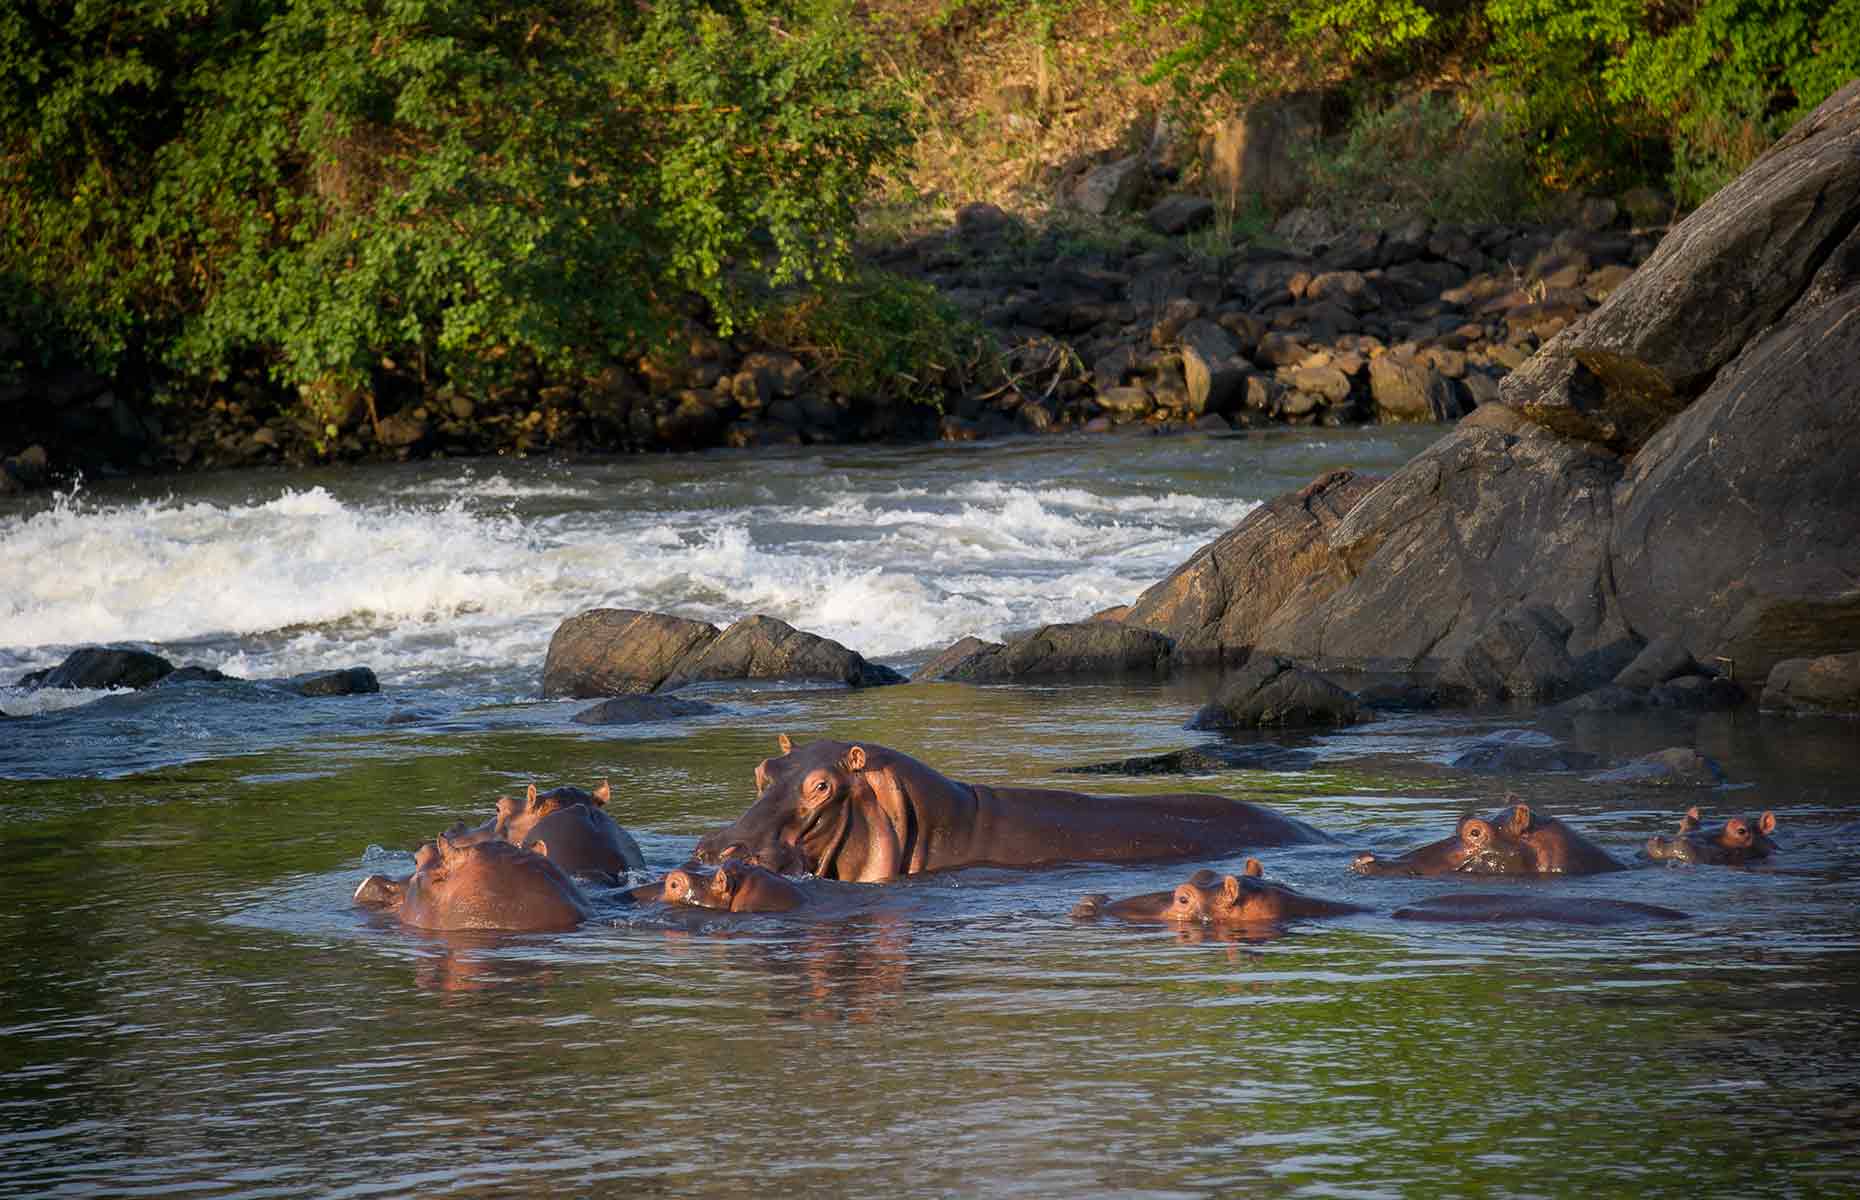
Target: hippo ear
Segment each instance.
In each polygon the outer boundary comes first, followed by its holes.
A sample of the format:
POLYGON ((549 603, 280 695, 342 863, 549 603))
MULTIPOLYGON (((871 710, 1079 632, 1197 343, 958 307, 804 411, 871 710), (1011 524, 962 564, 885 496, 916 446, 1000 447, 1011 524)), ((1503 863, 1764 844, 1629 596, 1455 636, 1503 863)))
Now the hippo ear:
POLYGON ((1231 874, 1224 877, 1222 884, 1222 895, 1229 904, 1237 901, 1240 895, 1241 887, 1239 880, 1231 874))
POLYGON ((1257 858, 1249 857, 1245 862, 1242 873, 1247 876, 1255 878, 1263 878, 1263 866, 1257 858))
POLYGON ((1509 832, 1515 835, 1521 835, 1530 829, 1533 823, 1533 813, 1529 806, 1520 802, 1514 805, 1509 815, 1508 826, 1509 832))
POLYGON ((531 806, 534 806, 538 797, 538 790, 532 782, 528 787, 526 795, 526 799, 531 806))
POLYGON ((783 733, 778 736, 778 746, 782 755, 787 755, 793 752, 793 742, 788 734, 783 733))
POLYGON ((522 848, 546 858, 550 856, 546 842, 542 839, 534 839, 524 844, 522 848))
POLYGON ((1777 822, 1773 811, 1765 810, 1758 821, 1758 830, 1765 835, 1771 834, 1775 830, 1777 822))
POLYGON ((1679 827, 1679 833, 1685 833, 1696 829, 1702 824, 1702 812, 1698 805, 1694 805, 1682 816, 1679 827))
POLYGON ((728 900, 733 894, 735 890, 734 872, 724 865, 720 865, 709 880, 708 889, 713 896, 721 900, 728 900))
POLYGON ((591 797, 595 805, 605 808, 611 799, 611 788, 608 780, 604 779, 593 792, 591 797))
POLYGON ((861 771, 865 769, 867 760, 866 753, 861 745, 852 745, 846 753, 844 761, 846 768, 851 771, 861 771))

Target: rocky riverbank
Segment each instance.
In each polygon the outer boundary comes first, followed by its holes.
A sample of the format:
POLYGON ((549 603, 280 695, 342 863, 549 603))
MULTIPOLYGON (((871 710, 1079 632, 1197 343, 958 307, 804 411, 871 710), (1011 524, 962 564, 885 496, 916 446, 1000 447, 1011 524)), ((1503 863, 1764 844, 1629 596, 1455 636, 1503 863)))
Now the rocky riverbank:
POLYGON ((1256 425, 1451 420, 1497 397, 1499 382, 1551 337, 1613 294, 1658 245, 1661 227, 1633 227, 1609 200, 1585 205, 1582 227, 1440 225, 1421 218, 1388 230, 1340 230, 1314 209, 1293 210, 1267 235, 1235 246, 1209 233, 1217 213, 1204 197, 1164 195, 1138 223, 1035 227, 991 205, 967 205, 949 229, 864 254, 892 278, 929 285, 986 350, 976 371, 928 370, 934 405, 842 390, 822 348, 719 335, 693 319, 671 350, 615 364, 596 378, 572 383, 545 381, 497 395, 345 396, 314 419, 256 383, 233 382, 208 397, 153 402, 128 383, 80 370, 18 371, 0 383, 0 491, 39 486, 75 475, 500 454, 649 452, 894 440, 963 439, 1056 431, 1217 431, 1256 425))

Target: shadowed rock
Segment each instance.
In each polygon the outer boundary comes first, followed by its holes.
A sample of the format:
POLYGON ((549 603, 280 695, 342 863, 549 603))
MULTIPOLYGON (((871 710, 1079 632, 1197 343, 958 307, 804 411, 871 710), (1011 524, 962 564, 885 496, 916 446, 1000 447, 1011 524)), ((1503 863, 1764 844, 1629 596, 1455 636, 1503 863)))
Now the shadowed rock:
POLYGON ((1760 700, 1762 709, 1803 713, 1860 713, 1860 651, 1808 659, 1793 659, 1779 662, 1770 672, 1760 700))
POLYGON ((73 652, 58 666, 45 671, 27 673, 16 685, 23 688, 102 689, 142 689, 159 681, 175 670, 171 662, 154 653, 133 648, 87 647, 73 652))
POLYGON ((647 695, 612 698, 575 714, 572 719, 575 723, 595 725, 625 725, 649 723, 720 712, 717 706, 705 702, 662 696, 647 695))
POLYGON ((757 615, 736 622, 713 641, 686 654, 658 686, 662 692, 693 682, 730 679, 775 679, 842 683, 854 688, 903 682, 905 677, 891 668, 871 663, 838 642, 799 630, 774 618, 757 615))
POLYGON ((1316 755, 1308 751, 1267 744, 1239 746, 1208 746, 1184 749, 1160 754, 1058 769, 1058 774, 1091 774, 1146 775, 1200 773, 1240 769, 1281 770, 1291 771, 1308 769, 1316 760, 1316 755))
POLYGON ((664 614, 625 609, 595 609, 570 617, 558 627, 551 639, 544 666, 542 692, 545 698, 610 696, 651 692, 665 680, 683 657, 706 646, 719 636, 715 626, 664 614))
POLYGON ((1271 656, 1261 655, 1254 658, 1223 686, 1213 701, 1203 707, 1187 725, 1192 729, 1325 726, 1349 725, 1373 715, 1352 693, 1297 665, 1271 656))
POLYGON ((322 697, 379 693, 381 689, 377 677, 371 669, 366 667, 355 667, 295 677, 285 682, 289 689, 304 697, 322 697))
POLYGON ((1071 624, 1050 625, 1000 645, 967 638, 941 653, 915 675, 918 680, 940 679, 975 683, 1058 677, 1161 676, 1169 669, 1172 641, 1162 635, 1108 621, 1090 621, 1071 624))

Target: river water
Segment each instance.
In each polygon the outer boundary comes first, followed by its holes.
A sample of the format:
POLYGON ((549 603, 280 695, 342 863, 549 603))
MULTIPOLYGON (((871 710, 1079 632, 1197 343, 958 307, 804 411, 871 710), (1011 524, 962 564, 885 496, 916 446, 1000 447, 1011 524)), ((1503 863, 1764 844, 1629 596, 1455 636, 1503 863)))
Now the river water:
POLYGON ((102 484, 0 505, 0 681, 58 662, 73 645, 127 640, 246 680, 119 694, 1 691, 0 1195, 808 1194, 813 1195, 1856 1195, 1860 1151, 1860 724, 1733 715, 1571 721, 1529 709, 1408 714, 1334 734, 1271 739, 1312 752, 1303 769, 1111 780, 1061 768, 1206 743, 1182 728, 1213 682, 1025 687, 709 685, 717 715, 631 728, 574 724, 585 703, 539 700, 541 658, 558 622, 591 606, 645 607, 718 622, 765 612, 907 670, 962 634, 999 635, 1125 602, 1266 498, 1340 465, 1387 473, 1427 444, 1432 431, 1376 429, 592 460, 449 463, 102 484), (1269 876, 1376 911, 1248 939, 1071 919, 1079 895, 1155 890, 1185 877, 1187 866, 962 871, 858 890, 823 909, 763 918, 626 909, 597 897, 600 919, 569 935, 448 939, 404 931, 351 909, 350 892, 369 871, 405 872, 414 845, 514 788, 612 780, 615 812, 661 872, 752 800, 752 770, 783 733, 889 744, 959 778, 1112 791, 1209 790, 1279 806, 1345 843, 1261 853, 1269 876), (1623 929, 1434 925, 1392 919, 1395 907, 1466 883, 1353 877, 1348 854, 1433 840, 1511 790, 1628 859, 1694 802, 1719 816, 1775 810, 1782 852, 1763 869, 1657 867, 1511 888, 1640 900, 1692 915, 1623 929), (1642 790, 1587 781, 1581 770, 1492 776, 1446 765, 1467 744, 1493 736, 1595 754, 1607 766, 1664 746, 1695 746, 1724 764, 1724 788, 1642 790), (357 664, 378 672, 379 695, 302 700, 265 681, 357 664))

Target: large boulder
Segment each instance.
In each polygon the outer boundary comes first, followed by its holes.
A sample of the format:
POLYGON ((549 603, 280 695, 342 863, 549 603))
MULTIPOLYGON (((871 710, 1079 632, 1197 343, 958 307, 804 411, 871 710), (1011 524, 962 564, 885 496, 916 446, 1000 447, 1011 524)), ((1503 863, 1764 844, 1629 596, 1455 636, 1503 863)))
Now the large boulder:
POLYGON ((838 642, 802 631, 774 618, 758 615, 737 621, 715 639, 687 653, 657 687, 663 692, 694 682, 730 679, 759 679, 834 682, 853 687, 874 686, 904 682, 905 677, 891 668, 871 663, 838 642))
POLYGON ((688 654, 701 650, 720 635, 713 625, 658 613, 626 609, 594 609, 569 618, 560 625, 552 637, 545 660, 542 688, 544 698, 589 698, 653 692, 688 654))
POLYGON ((1308 184, 1305 155, 1321 134, 1321 97, 1313 93, 1300 93, 1263 101, 1216 126, 1212 135, 1208 167, 1215 194, 1231 207, 1243 207, 1249 201, 1258 201, 1272 209, 1284 208, 1298 201, 1308 184))
POLYGON ((1243 662, 1268 620, 1283 607, 1310 603, 1346 584, 1348 577, 1330 546, 1328 535, 1381 480, 1347 471, 1327 474, 1296 492, 1284 494, 1263 505, 1139 597, 1123 621, 1127 627, 1153 631, 1174 639, 1176 660, 1191 664, 1243 662))
MULTIPOLYGON (((1719 370, 1743 353, 1748 343, 1790 310, 1837 243, 1852 236, 1855 214, 1860 211, 1860 80, 1838 91, 1661 241, 1655 253, 1595 311, 1553 338, 1500 385, 1503 400, 1562 432, 1633 449, 1710 386, 1719 370)), ((1856 338, 1844 338, 1851 354, 1856 338)))
POLYGON ((1626 665, 1642 646, 1616 612, 1606 554, 1613 485, 1622 472, 1618 459, 1580 443, 1566 442, 1497 405, 1484 406, 1350 509, 1325 540, 1343 581, 1324 595, 1282 605, 1258 625, 1257 645, 1262 650, 1332 667, 1433 669, 1463 657, 1499 615, 1524 605, 1558 613, 1571 627, 1563 649, 1585 676, 1605 669, 1604 680, 1626 665))
POLYGON ((1158 633, 1105 621, 1090 621, 1078 623, 1050 625, 998 645, 966 638, 919 671, 916 678, 979 683, 1062 677, 1159 676, 1168 672, 1172 647, 1171 639, 1158 633))

